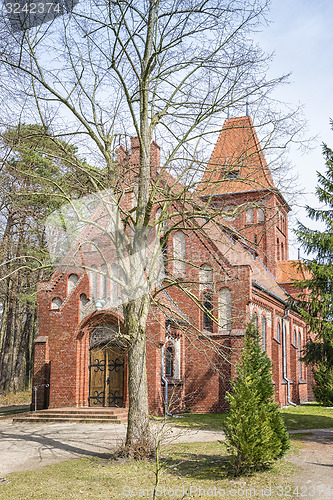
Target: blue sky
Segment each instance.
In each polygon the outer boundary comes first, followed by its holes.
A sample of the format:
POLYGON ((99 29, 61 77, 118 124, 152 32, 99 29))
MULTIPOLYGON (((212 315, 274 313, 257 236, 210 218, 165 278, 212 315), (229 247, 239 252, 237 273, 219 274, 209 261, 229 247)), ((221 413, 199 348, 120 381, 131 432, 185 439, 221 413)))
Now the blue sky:
MULTIPOLYGON (((266 52, 275 52, 275 56, 270 68, 270 76, 277 76, 291 72, 290 84, 279 89, 276 94, 278 98, 293 105, 300 103, 304 105, 304 114, 307 121, 309 136, 317 136, 317 140, 312 143, 313 148, 305 154, 295 149, 290 153, 290 160, 293 167, 298 174, 300 183, 303 187, 304 194, 298 201, 297 205, 319 206, 314 191, 317 181, 316 171, 325 172, 325 167, 321 145, 323 141, 333 148, 333 133, 330 128, 330 119, 333 115, 333 0, 271 0, 271 9, 268 16, 270 24, 258 37, 260 45, 266 52)), ((297 258, 297 249, 298 245, 290 233, 290 258, 297 258)), ((307 219, 304 210, 298 208, 297 217, 311 227, 314 227, 312 222, 307 219)))

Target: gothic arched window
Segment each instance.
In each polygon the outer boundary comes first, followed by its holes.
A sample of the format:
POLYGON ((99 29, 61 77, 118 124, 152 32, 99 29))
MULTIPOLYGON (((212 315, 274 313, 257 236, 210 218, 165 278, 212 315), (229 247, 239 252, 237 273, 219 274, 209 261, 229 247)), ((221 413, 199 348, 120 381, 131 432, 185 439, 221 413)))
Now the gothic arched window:
POLYGON ((279 320, 277 323, 277 339, 280 343, 281 339, 281 328, 279 320))
POLYGON ((173 246, 174 268, 174 274, 180 276, 184 276, 186 273, 186 237, 183 231, 179 231, 181 230, 175 232, 173 240, 173 246))
POLYGON ((299 364, 299 379, 302 379, 302 363, 301 359, 302 355, 301 335, 301 333, 299 333, 298 336, 298 346, 299 364))
POLYGON ((168 377, 173 377, 174 373, 174 352, 172 347, 170 346, 169 345, 166 349, 165 354, 165 376, 168 377))
POLYGON ((267 329, 266 318, 264 315, 262 318, 262 350, 265 351, 267 346, 267 329))
POLYGON ((101 267, 101 298, 105 300, 107 300, 108 286, 108 278, 107 274, 108 272, 107 267, 104 263, 101 267))
POLYGON ((69 296, 75 287, 79 279, 78 275, 73 273, 69 275, 68 280, 68 294, 69 296))
POLYGON ((262 208, 258 208, 257 211, 257 222, 260 223, 265 221, 265 214, 262 208))
POLYGON ((226 330, 231 330, 232 326, 232 298, 231 291, 227 288, 222 288, 219 292, 218 298, 219 308, 219 323, 220 329, 226 330))
POLYGON ((96 300, 98 297, 98 284, 97 267, 96 265, 92 265, 91 280, 91 289, 92 297, 96 300))
POLYGON ((211 266, 207 264, 203 264, 200 269, 200 278, 199 276, 200 284, 202 289, 211 288, 213 280, 213 270, 211 266))
POLYGON ((213 325, 212 312, 213 308, 212 297, 210 293, 206 291, 203 295, 203 328, 209 332, 213 332, 213 325))
POLYGON ((51 309, 54 310, 58 310, 60 309, 62 305, 62 300, 58 297, 56 297, 52 299, 51 305, 51 309))
POLYGON ((250 224, 254 222, 254 209, 252 208, 248 208, 246 211, 246 223, 250 224))
POLYGON ((254 311, 253 318, 253 322, 256 329, 258 329, 258 314, 255 312, 254 311))

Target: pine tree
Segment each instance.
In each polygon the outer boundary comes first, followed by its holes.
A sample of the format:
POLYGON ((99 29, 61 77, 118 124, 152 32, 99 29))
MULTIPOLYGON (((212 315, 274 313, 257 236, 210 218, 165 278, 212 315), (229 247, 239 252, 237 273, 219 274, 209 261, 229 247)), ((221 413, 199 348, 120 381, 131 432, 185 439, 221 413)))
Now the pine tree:
MULTIPOLYGON (((313 371, 315 384, 313 389, 316 400, 326 405, 333 405, 333 275, 333 151, 324 143, 323 152, 326 163, 326 174, 317 173, 318 181, 316 192, 318 199, 325 208, 316 209, 307 207, 307 214, 313 221, 320 222, 324 229, 310 229, 299 222, 296 232, 306 252, 314 257, 305 261, 304 265, 310 271, 308 279, 296 283, 304 292, 300 297, 298 305, 304 318, 309 325, 311 330, 316 336, 314 341, 310 339, 305 346, 303 360, 309 364, 313 364, 313 371)), ((333 129, 333 120, 330 125, 333 129)))
POLYGON ((77 158, 75 147, 53 136, 49 130, 38 124, 20 124, 3 132, 0 141, 3 153, 1 163, 0 224, 0 391, 16 390, 24 386, 28 381, 32 365, 33 341, 37 330, 36 283, 49 277, 52 271, 52 266, 46 245, 45 230, 45 220, 48 215, 72 197, 78 197, 92 190, 94 186, 88 182, 90 179, 99 180, 103 175, 85 165, 77 158))
POLYGON ((257 330, 253 324, 249 324, 247 328, 241 360, 241 364, 237 366, 237 376, 232 385, 232 392, 227 395, 230 406, 229 413, 224 425, 228 449, 234 457, 233 463, 236 473, 252 469, 256 469, 268 466, 274 460, 284 455, 289 447, 289 437, 285 428, 277 405, 274 401, 274 389, 271 371, 271 362, 266 353, 261 347, 257 330))

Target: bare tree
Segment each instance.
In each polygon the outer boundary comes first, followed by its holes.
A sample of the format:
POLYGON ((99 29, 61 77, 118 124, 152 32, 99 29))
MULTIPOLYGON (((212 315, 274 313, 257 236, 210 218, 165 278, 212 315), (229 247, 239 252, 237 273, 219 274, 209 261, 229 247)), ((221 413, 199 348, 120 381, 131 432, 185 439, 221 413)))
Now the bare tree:
MULTIPOLYGON (((13 31, 5 18, 2 23, 1 60, 12 76, 13 81, 23 82, 27 100, 35 102, 35 115, 45 127, 51 126, 55 134, 75 142, 81 154, 103 170, 104 182, 97 175, 92 177, 96 190, 110 189, 123 225, 131 230, 131 237, 126 240, 126 248, 130 257, 131 277, 140 265, 134 258, 149 244, 149 233, 146 229, 152 219, 154 203, 161 207, 160 223, 169 218, 173 221, 164 235, 164 242, 170 232, 177 227, 202 230, 206 223, 204 216, 210 201, 199 204, 193 191, 205 168, 208 148, 221 128, 222 117, 229 113, 237 113, 250 100, 252 109, 264 125, 262 137, 266 148, 286 146, 271 140, 285 121, 266 114, 270 93, 285 77, 267 81, 265 71, 269 58, 251 42, 251 33, 265 24, 266 0, 127 0, 102 2, 82 1, 73 12, 36 28, 13 31), (137 136, 139 152, 138 165, 126 171, 126 158, 117 162, 114 155, 121 141, 126 141, 129 136, 137 136), (163 171, 151 170, 151 144, 154 139, 164 146, 163 171), (130 207, 123 204, 124 194, 135 190, 135 203, 130 207), (168 169, 177 180, 166 190, 165 174, 168 169)), ((148 404, 146 370, 146 324, 151 298, 148 292, 123 304, 123 311, 128 349, 129 377, 129 415, 127 437, 127 450, 143 442, 149 442, 148 404)), ((289 113, 288 141, 299 127, 293 113, 289 113)), ((169 277, 167 287, 180 282, 169 277)))

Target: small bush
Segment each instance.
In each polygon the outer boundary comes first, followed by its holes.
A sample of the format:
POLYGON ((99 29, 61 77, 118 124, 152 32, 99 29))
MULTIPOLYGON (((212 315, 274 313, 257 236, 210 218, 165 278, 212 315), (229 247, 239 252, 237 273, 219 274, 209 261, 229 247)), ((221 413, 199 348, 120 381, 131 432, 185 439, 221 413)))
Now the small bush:
POLYGON ((228 451, 232 453, 234 470, 237 473, 244 471, 266 467, 273 461, 284 455, 289 447, 289 438, 277 405, 274 401, 274 389, 271 372, 271 362, 266 353, 262 351, 259 341, 258 332, 252 323, 247 327, 242 355, 241 364, 237 366, 237 376, 232 385, 232 392, 227 395, 230 406, 229 414, 223 425, 226 435, 228 451))

